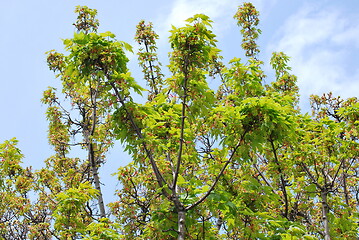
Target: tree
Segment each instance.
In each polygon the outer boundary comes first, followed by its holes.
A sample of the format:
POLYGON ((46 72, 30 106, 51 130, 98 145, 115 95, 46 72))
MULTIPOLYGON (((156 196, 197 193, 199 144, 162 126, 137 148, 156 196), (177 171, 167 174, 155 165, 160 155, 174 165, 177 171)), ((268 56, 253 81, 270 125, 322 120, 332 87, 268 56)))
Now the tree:
POLYGON ((96 33, 99 25, 95 10, 80 6, 75 9, 78 14, 75 37, 64 40, 66 55, 53 50, 48 52, 47 63, 62 84, 61 93, 52 87, 45 91, 42 102, 48 105, 49 141, 55 151, 54 155, 46 160, 46 168, 35 171, 19 166, 22 156, 13 139, 0 146, 1 170, 1 203, 10 207, 1 211, 0 236, 4 239, 164 239, 353 239, 358 237, 358 134, 359 104, 356 98, 343 100, 330 94, 312 97, 312 115, 302 114, 298 106, 299 97, 296 77, 290 73, 289 57, 280 52, 273 53, 270 63, 275 71, 275 78, 268 81, 262 69, 263 62, 259 58, 259 47, 256 42, 261 32, 258 28, 260 14, 251 3, 243 3, 234 16, 243 36, 242 46, 247 60, 235 58, 225 65, 216 44, 217 40, 211 29, 212 22, 208 16, 199 14, 188 19, 185 26, 171 29, 170 76, 165 77, 156 52, 158 35, 154 32, 152 24, 142 21, 138 24, 135 38, 139 45, 138 59, 147 87, 141 87, 131 75, 127 65, 126 51, 132 51, 131 46, 116 39, 112 32, 96 33), (117 138, 132 158, 131 163, 119 169, 117 175, 122 187, 117 193, 118 201, 106 204, 98 172, 100 167, 106 164, 106 154, 117 138), (148 99, 142 103, 135 102, 134 93, 148 99), (216 87, 209 87, 207 79, 214 79, 217 83, 216 87), (71 156, 81 150, 85 153, 83 158, 71 156))
POLYGON ((23 220, 21 216, 27 212, 29 207, 29 202, 27 198, 27 193, 31 186, 31 185, 29 169, 24 169, 20 166, 20 162, 23 156, 20 151, 16 146, 17 142, 14 138, 0 145, 0 151, 1 167, 0 174, 1 178, 0 181, 1 196, 0 227, 0 237, 3 239, 9 239, 13 236, 16 239, 26 238, 27 229, 26 226, 27 222, 23 220))

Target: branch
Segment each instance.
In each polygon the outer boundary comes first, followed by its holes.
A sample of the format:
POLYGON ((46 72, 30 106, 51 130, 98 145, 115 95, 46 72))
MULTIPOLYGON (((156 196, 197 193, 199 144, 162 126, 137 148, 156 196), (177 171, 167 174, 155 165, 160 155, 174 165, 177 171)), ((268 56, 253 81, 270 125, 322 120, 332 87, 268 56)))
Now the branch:
POLYGON ((198 201, 191 205, 185 208, 186 211, 190 210, 194 208, 201 203, 209 196, 216 186, 220 178, 224 173, 224 172, 229 164, 230 163, 231 163, 234 157, 236 152, 241 145, 242 142, 244 137, 247 132, 245 131, 242 135, 240 140, 236 146, 234 148, 231 155, 227 161, 225 163, 217 176, 215 180, 212 184, 210 188, 205 195, 202 196, 198 201))
POLYGON ((131 124, 138 137, 138 138, 142 140, 141 143, 146 153, 146 154, 150 161, 151 166, 155 174, 157 181, 159 185, 162 190, 162 192, 166 197, 170 197, 169 196, 168 192, 163 189, 164 185, 169 186, 168 184, 163 177, 157 165, 151 152, 147 147, 147 145, 144 140, 144 138, 141 132, 141 131, 137 125, 131 112, 127 108, 123 98, 121 95, 113 82, 111 82, 111 77, 107 74, 106 74, 108 79, 110 80, 109 82, 119 100, 121 104, 124 108, 131 124))
POLYGON ((187 54, 184 60, 184 65, 183 74, 184 72, 183 87, 182 85, 183 91, 182 109, 181 118, 180 141, 176 166, 176 168, 173 181, 171 188, 174 196, 176 192, 176 187, 181 164, 183 148, 184 138, 184 133, 185 121, 186 115, 185 117, 186 112, 186 108, 187 92, 188 74, 189 76, 188 67, 188 57, 187 54))
MULTIPOLYGON (((148 60, 151 75, 150 79, 151 78, 152 83, 155 94, 156 95, 160 94, 159 93, 158 89, 156 87, 155 77, 153 73, 154 72, 153 70, 152 61, 150 60, 148 60)), ((144 41, 146 52, 146 53, 150 53, 148 47, 148 43, 146 40, 144 41)))
POLYGON ((168 232, 173 231, 177 233, 180 233, 178 231, 172 228, 166 230, 162 230, 162 232, 168 232))
POLYGON ((332 180, 332 181, 331 185, 334 186, 334 183, 339 174, 340 169, 341 169, 344 164, 345 159, 342 159, 338 168, 332 180))
MULTIPOLYGON (((257 164, 254 163, 253 165, 255 169, 256 169, 258 173, 266 184, 268 186, 269 186, 274 194, 278 195, 278 194, 268 180, 264 175, 263 172, 261 172, 257 165, 257 164)), ((263 157, 257 154, 258 157, 261 158, 263 157)), ((282 200, 281 201, 283 204, 282 200)))
POLYGON ((322 185, 321 187, 317 181, 316 181, 314 177, 310 172, 306 165, 303 163, 300 164, 305 171, 308 175, 312 181, 312 183, 316 185, 321 191, 322 189, 322 185))
POLYGON ((180 169, 180 166, 182 157, 184 138, 184 132, 185 118, 186 118, 185 114, 187 93, 186 88, 186 84, 187 80, 185 77, 184 95, 182 105, 181 125, 180 139, 180 143, 178 153, 176 168, 172 185, 172 191, 175 192, 177 182, 180 169))
POLYGON ((280 165, 279 162, 277 154, 277 150, 274 145, 274 140, 270 137, 269 141, 271 144, 272 149, 274 157, 275 163, 277 165, 278 169, 278 171, 280 175, 281 186, 284 197, 285 211, 284 213, 286 218, 288 218, 289 203, 288 202, 288 195, 286 189, 286 183, 284 179, 282 170, 280 165))

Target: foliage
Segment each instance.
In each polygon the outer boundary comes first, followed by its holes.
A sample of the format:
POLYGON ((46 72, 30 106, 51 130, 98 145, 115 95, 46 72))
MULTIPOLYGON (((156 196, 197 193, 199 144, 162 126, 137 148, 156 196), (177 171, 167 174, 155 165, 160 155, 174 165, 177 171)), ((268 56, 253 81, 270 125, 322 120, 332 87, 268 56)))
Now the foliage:
POLYGON ((44 91, 42 102, 48 106, 47 117, 49 124, 48 139, 54 150, 54 155, 45 160, 46 167, 35 171, 21 166, 22 156, 14 138, 0 145, 0 197, 0 239, 248 239, 355 239, 358 235, 358 149, 359 103, 356 98, 342 99, 330 93, 311 97, 312 114, 301 113, 298 105, 299 97, 296 76, 290 73, 289 58, 283 52, 273 53, 270 63, 274 71, 274 79, 268 79, 262 68, 263 63, 259 58, 259 47, 256 42, 261 32, 259 28, 259 13, 251 3, 244 3, 234 16, 243 36, 242 47, 245 51, 246 60, 235 58, 224 64, 209 17, 200 13, 191 17, 183 27, 172 27, 169 40, 172 50, 169 55, 169 76, 165 76, 157 55, 156 41, 159 37, 154 31, 151 23, 139 22, 135 38, 139 46, 138 59, 147 87, 143 88, 132 76, 127 66, 128 60, 126 53, 132 51, 132 46, 117 40, 112 32, 97 33, 99 22, 96 18, 96 11, 87 7, 77 7, 78 19, 74 25, 77 30, 73 38, 63 40, 67 55, 51 50, 47 56, 48 65, 62 83, 61 91, 51 87, 44 91), (98 171, 106 162, 106 154, 118 139, 132 158, 131 163, 118 169, 116 175, 121 185, 116 201, 106 204, 98 171), (135 93, 148 100, 135 102, 135 93), (208 79, 213 79, 218 87, 209 87, 208 79), (71 157, 75 152, 80 157, 71 157))

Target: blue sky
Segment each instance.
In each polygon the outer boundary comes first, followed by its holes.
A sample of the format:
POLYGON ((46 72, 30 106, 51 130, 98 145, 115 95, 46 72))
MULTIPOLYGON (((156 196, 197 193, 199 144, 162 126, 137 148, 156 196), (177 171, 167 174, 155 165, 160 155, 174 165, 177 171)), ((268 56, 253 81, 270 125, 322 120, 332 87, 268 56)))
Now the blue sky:
MULTIPOLYGON (((47 143, 47 123, 45 117, 46 106, 41 106, 40 99, 43 91, 50 85, 56 85, 54 74, 47 69, 45 52, 52 49, 62 51, 62 39, 71 37, 75 29, 72 25, 76 17, 74 10, 76 5, 85 5, 97 9, 100 22, 100 31, 113 31, 118 39, 135 45, 133 40, 136 24, 142 19, 153 22, 160 39, 158 43, 160 60, 166 64, 169 47, 167 41, 171 25, 182 26, 184 20, 196 13, 205 13, 214 20, 213 31, 217 34, 218 44, 227 62, 230 58, 243 56, 240 47, 241 38, 236 23, 232 17, 235 13, 237 8, 243 1, 227 0, 137 0, 129 1, 107 0, 69 1, 51 0, 16 0, 10 1, 0 0, 0 27, 1 31, 0 44, 0 71, 1 75, 0 100, 0 142, 15 137, 20 141, 19 145, 25 155, 25 165, 41 166, 43 161, 53 153, 47 143)), ((282 51, 291 57, 292 72, 298 76, 302 108, 307 109, 309 95, 331 91, 343 97, 359 96, 359 0, 343 0, 339 1, 327 0, 254 0, 253 2, 260 12, 262 34, 259 41, 261 48, 260 59, 268 63, 272 51, 282 51)), ((112 150, 106 167, 101 171, 106 182, 113 182, 109 176, 117 167, 129 160, 127 156, 121 153, 121 149, 117 148, 112 150)), ((135 77, 140 81, 140 75, 135 56, 128 56, 131 60, 129 67, 135 77)), ((269 71, 268 64, 264 68, 269 71)))

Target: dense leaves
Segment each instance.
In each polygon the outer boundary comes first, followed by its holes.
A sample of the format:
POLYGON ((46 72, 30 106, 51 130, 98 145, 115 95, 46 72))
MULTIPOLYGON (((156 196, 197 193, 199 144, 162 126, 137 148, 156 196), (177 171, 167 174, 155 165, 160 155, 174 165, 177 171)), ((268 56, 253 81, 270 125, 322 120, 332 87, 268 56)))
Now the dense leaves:
POLYGON ((185 26, 172 28, 169 40, 172 49, 169 55, 169 76, 165 76, 157 55, 156 41, 159 37, 154 31, 151 23, 139 22, 134 39, 139 43, 138 61, 143 73, 143 81, 135 81, 127 67, 128 59, 125 53, 133 51, 131 45, 117 40, 112 32, 97 33, 99 22, 96 18, 96 11, 87 7, 77 7, 78 19, 74 25, 77 30, 73 38, 63 40, 66 54, 49 51, 47 57, 48 65, 62 84, 60 91, 51 87, 44 91, 42 102, 48 106, 46 116, 49 122, 48 138, 55 154, 44 161, 47 167, 37 170, 21 167, 22 155, 14 138, 0 145, 0 239, 274 239, 356 239, 358 235, 359 173, 358 168, 358 149, 359 103, 356 98, 343 99, 330 93, 311 97, 312 114, 302 113, 298 106, 299 98, 296 76, 291 73, 288 56, 281 52, 273 53, 270 63, 273 69, 274 80, 267 77, 262 68, 263 63, 259 58, 259 47, 256 42, 261 32, 259 28, 259 13, 251 3, 244 3, 234 15, 243 37, 242 45, 246 59, 235 58, 225 64, 218 48, 215 34, 211 30, 211 19, 201 13, 188 19, 185 26), (133 159, 129 164, 118 169, 116 175, 120 184, 115 201, 109 203, 110 196, 104 196, 99 170, 106 162, 106 155, 117 139, 133 159), (143 100, 136 102, 133 94, 143 96, 143 100), (215 83, 208 86, 208 79, 215 83))

